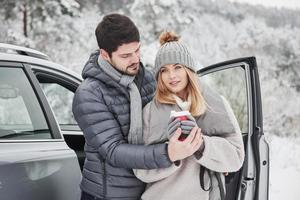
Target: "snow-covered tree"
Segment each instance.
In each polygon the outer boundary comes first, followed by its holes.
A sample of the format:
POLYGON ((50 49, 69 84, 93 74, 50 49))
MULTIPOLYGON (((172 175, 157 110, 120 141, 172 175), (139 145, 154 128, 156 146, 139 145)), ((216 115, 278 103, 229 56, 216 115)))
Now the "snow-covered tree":
POLYGON ((167 29, 176 31, 189 47, 198 64, 199 68, 208 65, 218 62, 239 57, 250 56, 256 56, 261 83, 265 131, 267 133, 281 135, 299 135, 300 124, 300 25, 299 10, 294 10, 271 8, 266 8, 262 6, 252 6, 247 4, 231 3, 226 0, 188 0, 184 1, 176 0, 151 0, 147 1, 139 0, 90 0, 77 1, 73 0, 30 0, 18 1, 14 0, 6 1, 0 0, 0 41, 14 43, 32 47, 47 53, 55 61, 80 72, 91 51, 97 48, 94 31, 98 23, 105 14, 116 12, 125 14, 132 18, 140 30, 142 46, 142 60, 149 67, 153 66, 155 55, 159 47, 158 36, 160 32, 167 29), (27 2, 27 26, 28 38, 23 36, 24 19, 22 10, 25 2, 27 2))
POLYGON ((22 19, 23 29, 23 33, 25 37, 28 37, 31 31, 35 30, 35 24, 42 23, 48 20, 57 16, 66 15, 75 16, 79 5, 75 0, 24 0, 20 1, 16 0, 10 0, 8 1, 2 1, 1 4, 5 18, 6 19, 22 19))

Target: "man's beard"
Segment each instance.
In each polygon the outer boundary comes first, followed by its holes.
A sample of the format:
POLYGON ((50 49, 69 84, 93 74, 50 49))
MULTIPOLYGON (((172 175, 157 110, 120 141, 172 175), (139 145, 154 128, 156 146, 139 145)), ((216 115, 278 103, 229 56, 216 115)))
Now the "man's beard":
POLYGON ((116 70, 122 74, 124 74, 128 75, 133 76, 137 74, 138 74, 139 70, 139 69, 133 72, 129 72, 131 71, 129 69, 132 67, 137 66, 135 67, 139 68, 139 61, 138 63, 134 63, 124 68, 122 67, 117 67, 116 63, 112 60, 114 59, 111 59, 107 61, 116 69, 116 70))
POLYGON ((138 73, 139 69, 139 63, 135 63, 131 65, 126 67, 126 69, 124 73, 128 75, 136 75, 138 73), (138 68, 136 71, 132 72, 130 72, 130 68, 132 68, 133 67, 138 68))

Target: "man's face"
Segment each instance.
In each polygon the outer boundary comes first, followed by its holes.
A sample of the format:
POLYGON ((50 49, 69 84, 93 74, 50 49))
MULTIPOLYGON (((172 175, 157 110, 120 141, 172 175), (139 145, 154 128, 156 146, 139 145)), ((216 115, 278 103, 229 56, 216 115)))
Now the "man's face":
POLYGON ((140 55, 140 42, 133 42, 125 44, 124 44, 118 47, 118 49, 112 53, 111 57, 107 56, 103 59, 105 59, 113 66, 119 71, 125 74, 130 75, 135 75, 137 74, 139 69, 140 55))

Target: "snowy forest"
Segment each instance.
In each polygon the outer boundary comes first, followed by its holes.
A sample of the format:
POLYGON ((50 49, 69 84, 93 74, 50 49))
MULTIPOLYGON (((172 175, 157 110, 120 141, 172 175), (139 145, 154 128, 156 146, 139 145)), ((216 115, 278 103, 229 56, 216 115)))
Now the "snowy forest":
POLYGON ((106 13, 116 12, 125 14, 131 17, 140 29, 142 41, 142 61, 149 66, 153 65, 155 54, 159 46, 157 37, 162 30, 175 30, 189 46, 200 67, 235 58, 249 56, 255 56, 257 59, 261 83, 264 120, 264 130, 266 134, 274 134, 280 136, 299 136, 300 123, 300 10, 269 8, 238 3, 231 3, 225 0, 214 1, 210 0, 188 0, 184 1, 174 0, 161 1, 157 0, 144 1, 140 0, 83 0, 79 1, 71 0, 0 0, 0 42, 22 45, 39 50, 49 55, 53 61, 80 73, 90 53, 97 48, 94 31, 97 24, 106 13))
MULTIPOLYGON (((256 56, 259 71, 262 94, 264 123, 264 131, 266 135, 273 139, 271 152, 277 154, 271 164, 271 173, 277 174, 282 170, 286 170, 288 177, 299 177, 290 183, 300 184, 300 162, 294 157, 300 157, 300 123, 300 10, 257 6, 239 3, 232 3, 226 0, 134 0, 4 0, 0 0, 0 42, 15 44, 32 48, 47 54, 55 62, 80 73, 91 52, 97 48, 94 32, 97 25, 104 15, 114 12, 128 15, 137 25, 141 34, 142 50, 142 61, 149 67, 153 66, 154 58, 159 46, 158 37, 159 33, 164 30, 175 30, 188 45, 200 68, 212 64, 235 58, 251 56, 256 56), (288 146, 292 149, 284 149, 283 146, 288 146), (284 158, 290 166, 283 162, 284 158), (294 170, 298 172, 295 176, 294 170)), ((278 195, 285 186, 280 184, 273 188, 270 180, 271 189, 273 196, 282 199, 278 195)), ((283 184, 283 176, 273 176, 273 181, 283 184)))

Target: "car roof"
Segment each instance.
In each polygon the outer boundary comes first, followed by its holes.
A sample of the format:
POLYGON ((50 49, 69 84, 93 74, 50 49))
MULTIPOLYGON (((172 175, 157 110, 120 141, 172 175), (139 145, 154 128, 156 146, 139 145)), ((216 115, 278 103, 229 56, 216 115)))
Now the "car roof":
POLYGON ((18 62, 30 64, 37 65, 40 67, 49 68, 53 70, 60 71, 71 75, 76 78, 80 80, 82 80, 81 76, 77 73, 58 64, 51 61, 49 56, 33 49, 22 47, 15 45, 0 43, 0 61, 13 62, 18 62))
POLYGON ((7 51, 5 52, 14 52, 21 55, 25 55, 33 57, 41 58, 43 59, 50 60, 49 56, 48 56, 45 54, 36 50, 28 48, 15 45, 3 43, 0 43, 0 49, 5 50, 7 51))

